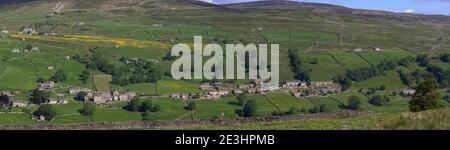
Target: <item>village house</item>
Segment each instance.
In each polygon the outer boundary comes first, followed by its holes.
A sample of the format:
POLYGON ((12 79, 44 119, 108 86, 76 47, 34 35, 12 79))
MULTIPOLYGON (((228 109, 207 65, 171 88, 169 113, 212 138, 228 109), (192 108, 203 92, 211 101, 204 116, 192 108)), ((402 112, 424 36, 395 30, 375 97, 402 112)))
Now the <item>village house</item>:
POLYGON ((84 22, 75 22, 74 24, 77 26, 83 26, 84 24, 84 22))
POLYGON ((24 28, 17 33, 20 35, 29 35, 30 36, 35 35, 38 33, 32 28, 24 28))
POLYGON ((305 95, 301 92, 294 92, 293 95, 294 96, 298 98, 301 97, 303 97, 305 95))
POLYGON ((416 91, 417 90, 411 89, 404 89, 401 91, 401 95, 409 96, 413 95, 416 91))
POLYGON ((93 102, 96 104, 104 104, 112 101, 113 99, 112 94, 109 92, 98 92, 94 94, 93 98, 93 102))
POLYGON ((333 81, 314 81, 316 82, 311 82, 311 87, 315 88, 316 87, 322 87, 326 86, 333 85, 333 81))
POLYGON ((215 95, 205 94, 207 95, 203 95, 205 96, 200 99, 204 99, 213 100, 221 98, 220 97, 220 95, 215 95))
POLYGON ((162 28, 163 26, 163 24, 153 24, 152 27, 158 28, 162 28))
POLYGON ((92 90, 87 88, 82 88, 72 87, 68 89, 69 94, 77 94, 81 92, 85 92, 88 93, 92 92, 92 90))
POLYGON ((13 53, 20 53, 20 49, 15 48, 10 51, 13 53))
POLYGON ((384 51, 382 49, 378 47, 375 47, 373 48, 375 52, 379 52, 384 51))
POLYGON ((4 95, 9 97, 14 96, 12 92, 10 91, 2 91, 1 90, 0 95, 4 95))
POLYGON ((173 94, 172 93, 171 98, 181 100, 188 100, 190 98, 188 94, 173 94))
POLYGON ((200 85, 200 89, 203 90, 209 90, 213 89, 213 86, 209 83, 201 83, 200 85))
POLYGON ((237 95, 245 93, 243 91, 239 89, 235 89, 234 91, 233 89, 233 94, 237 95))
POLYGON ((66 60, 70 60, 71 57, 69 56, 65 56, 64 59, 66 60))
POLYGON ((7 30, 2 30, 1 32, 5 34, 9 34, 9 31, 7 30))
POLYGON ((309 90, 305 92, 304 95, 306 97, 313 97, 321 95, 320 94, 320 92, 316 90, 309 90))
POLYGON ((34 46, 29 50, 32 51, 40 51, 40 48, 36 46, 34 46))
POLYGON ((302 82, 299 80, 293 80, 291 81, 287 81, 281 86, 284 88, 297 88, 302 82))
POLYGON ((254 84, 242 84, 238 86, 239 89, 245 91, 246 91, 250 88, 253 88, 254 86, 254 84))
POLYGON ((26 107, 27 107, 29 103, 30 102, 21 100, 17 100, 15 101, 11 101, 11 107, 19 108, 26 107))
POLYGON ((48 66, 47 69, 49 70, 53 70, 55 68, 52 66, 48 66))
POLYGON ((360 52, 365 51, 361 48, 353 48, 352 51, 355 52, 360 52))
POLYGON ((50 100, 46 103, 53 105, 64 104, 68 104, 68 100, 64 99, 52 99, 50 100))
POLYGON ((120 96, 123 97, 118 99, 121 101, 129 101, 136 96, 138 95, 134 92, 126 92, 120 96))
POLYGON ((252 88, 247 89, 247 93, 252 94, 256 93, 257 91, 257 89, 252 87, 252 88))
POLYGON ((38 83, 39 89, 39 90, 43 91, 41 90, 51 89, 55 86, 55 82, 53 81, 49 81, 42 83, 38 83))

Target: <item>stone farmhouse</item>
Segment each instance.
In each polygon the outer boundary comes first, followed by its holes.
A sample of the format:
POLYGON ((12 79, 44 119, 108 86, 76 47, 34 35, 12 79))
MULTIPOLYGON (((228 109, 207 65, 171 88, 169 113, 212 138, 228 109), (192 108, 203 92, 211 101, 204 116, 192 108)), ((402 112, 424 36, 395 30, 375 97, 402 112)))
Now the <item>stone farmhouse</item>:
POLYGON ((92 90, 88 88, 80 88, 72 87, 68 89, 68 93, 71 94, 77 94, 81 92, 92 93, 92 90))
POLYGON ((416 91, 415 89, 404 89, 399 93, 402 95, 408 96, 412 96, 416 91))
POLYGON ((21 29, 18 33, 20 35, 29 35, 30 36, 35 35, 38 33, 32 28, 25 28, 21 29))
POLYGON ((30 104, 28 103, 30 102, 21 100, 17 100, 15 101, 11 101, 11 102, 10 106, 12 107, 19 108, 26 107, 30 104))
POLYGON ((104 104, 112 102, 125 101, 129 101, 136 96, 136 93, 132 92, 119 93, 118 91, 113 91, 115 92, 97 92, 93 94, 89 95, 85 97, 85 100, 92 100, 94 103, 99 104, 104 104))
POLYGON ((47 104, 55 105, 62 104, 68 104, 68 100, 66 99, 52 99, 48 101, 47 104))
POLYGON ((314 81, 316 82, 311 82, 310 85, 312 88, 323 87, 324 87, 328 86, 333 85, 333 81, 314 81))
POLYGON ((42 83, 38 83, 38 89, 42 91, 42 90, 46 90, 51 89, 55 87, 55 82, 53 81, 49 81, 42 83))

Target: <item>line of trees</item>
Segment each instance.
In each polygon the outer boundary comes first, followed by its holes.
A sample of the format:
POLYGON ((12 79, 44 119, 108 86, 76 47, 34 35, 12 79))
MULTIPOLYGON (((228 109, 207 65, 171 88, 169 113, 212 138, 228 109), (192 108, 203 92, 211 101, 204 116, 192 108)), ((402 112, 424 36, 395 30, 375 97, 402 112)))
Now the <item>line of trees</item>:
POLYGON ((401 65, 402 66, 406 66, 413 62, 413 58, 407 57, 409 58, 405 58, 395 61, 396 60, 384 61, 382 62, 377 65, 374 65, 369 67, 365 67, 353 70, 348 70, 343 74, 336 76, 333 80, 341 85, 343 91, 349 89, 352 83, 352 81, 361 81, 366 80, 373 77, 381 75, 384 75, 386 71, 395 69, 397 67, 401 65))
MULTIPOLYGON (((440 87, 445 88, 449 86, 450 82, 450 69, 445 70, 445 69, 441 67, 436 65, 430 64, 431 59, 426 55, 417 55, 416 60, 417 64, 422 67, 425 67, 426 69, 425 71, 421 70, 416 70, 413 72, 409 73, 405 71, 400 70, 399 72, 400 76, 401 79, 404 84, 410 86, 418 85, 426 80, 431 78, 436 80, 438 83, 440 87)), ((444 54, 439 57, 443 60, 443 61, 447 59, 448 55, 444 54)))
POLYGON ((305 70, 302 68, 302 64, 300 58, 297 53, 298 52, 292 49, 289 49, 288 52, 288 56, 290 60, 290 64, 292 71, 294 74, 294 78, 300 80, 309 82, 311 77, 310 76, 309 72, 305 70))

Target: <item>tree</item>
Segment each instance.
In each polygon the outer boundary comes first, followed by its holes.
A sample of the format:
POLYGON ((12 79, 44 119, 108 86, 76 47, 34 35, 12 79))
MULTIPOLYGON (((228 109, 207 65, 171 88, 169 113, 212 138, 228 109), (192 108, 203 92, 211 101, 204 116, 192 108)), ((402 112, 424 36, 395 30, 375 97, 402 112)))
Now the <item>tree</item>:
POLYGON ((84 83, 86 83, 89 79, 91 74, 90 74, 89 70, 83 70, 81 75, 80 76, 80 80, 84 83))
POLYGON ((85 97, 89 94, 86 92, 82 91, 78 93, 75 99, 79 101, 84 101, 85 97))
POLYGON ((237 102, 240 106, 244 106, 245 102, 246 104, 247 99, 247 95, 245 94, 241 94, 236 97, 237 98, 237 102))
POLYGON ((423 54, 419 55, 416 57, 416 62, 417 62, 419 66, 426 67, 429 65, 429 60, 428 55, 425 54, 421 55, 423 54))
POLYGON ((360 103, 361 105, 360 99, 359 101, 359 97, 355 96, 350 96, 348 100, 348 103, 347 108, 353 110, 357 110, 361 108, 360 103))
POLYGON ((383 97, 379 95, 377 95, 373 96, 371 99, 370 97, 369 103, 375 106, 382 106, 387 105, 390 101, 390 100, 386 95, 383 97))
POLYGON ((139 99, 138 98, 134 98, 128 103, 127 108, 130 112, 131 111, 135 112, 139 111, 140 106, 141 104, 139 99))
POLYGON ((53 81, 58 82, 62 82, 66 80, 67 78, 67 77, 66 73, 62 70, 60 70, 56 71, 56 72, 52 78, 53 81))
POLYGON ((37 78, 39 79, 35 82, 40 83, 44 83, 45 82, 45 78, 44 80, 41 76, 40 78, 37 78))
POLYGON ((26 50, 31 50, 33 46, 29 44, 28 43, 25 47, 26 50))
POLYGON ((196 103, 194 101, 190 101, 187 106, 186 109, 192 111, 196 109, 196 103))
POLYGON ((32 119, 32 110, 30 108, 26 107, 22 109, 22 112, 28 115, 29 115, 30 119, 32 119))
POLYGON ((160 106, 157 104, 153 104, 151 100, 149 99, 145 100, 143 103, 142 101, 141 110, 143 112, 159 112, 160 110, 160 106))
POLYGON ((45 117, 47 121, 48 120, 52 120, 55 116, 56 118, 57 113, 56 109, 53 106, 49 104, 42 104, 44 105, 40 105, 38 109, 35 113, 37 117, 41 116, 41 115, 45 117))
POLYGON ((82 111, 81 109, 81 114, 85 116, 90 116, 94 115, 96 109, 96 105, 94 103, 90 102, 86 102, 84 105, 82 111))
POLYGON ((1 95, 0 98, 0 107, 7 107, 9 105, 10 101, 9 96, 5 95, 1 95))
POLYGON ((416 88, 416 92, 413 94, 412 99, 409 103, 409 107, 410 111, 415 112, 423 111, 433 109, 439 108, 440 106, 439 101, 438 103, 439 97, 440 97, 438 92, 437 91, 437 85, 435 81, 431 79, 428 79, 423 82, 416 88))
POLYGON ((317 113, 328 112, 328 109, 327 109, 325 104, 320 104, 322 105, 318 105, 313 107, 308 110, 310 113, 317 113))
POLYGON ((257 109, 256 102, 253 98, 252 100, 249 100, 244 104, 243 109, 242 115, 245 117, 253 117, 257 116, 257 109))
POLYGON ((50 100, 50 93, 48 92, 42 91, 38 89, 35 89, 31 95, 31 99, 30 99, 33 104, 39 104, 37 105, 44 103, 45 103, 50 100))

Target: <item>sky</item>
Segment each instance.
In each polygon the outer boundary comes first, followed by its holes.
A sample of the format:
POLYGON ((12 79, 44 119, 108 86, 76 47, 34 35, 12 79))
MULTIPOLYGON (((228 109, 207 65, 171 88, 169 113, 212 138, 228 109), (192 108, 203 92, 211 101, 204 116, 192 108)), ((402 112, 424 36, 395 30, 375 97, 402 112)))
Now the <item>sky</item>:
MULTIPOLYGON (((360 9, 381 10, 395 12, 415 13, 426 14, 433 14, 450 15, 450 0, 295 0, 293 1, 308 2, 313 2, 333 4, 345 6, 347 7, 360 9)), ((244 2, 253 1, 257 0, 202 0, 209 2, 218 4, 231 3, 244 2)))

